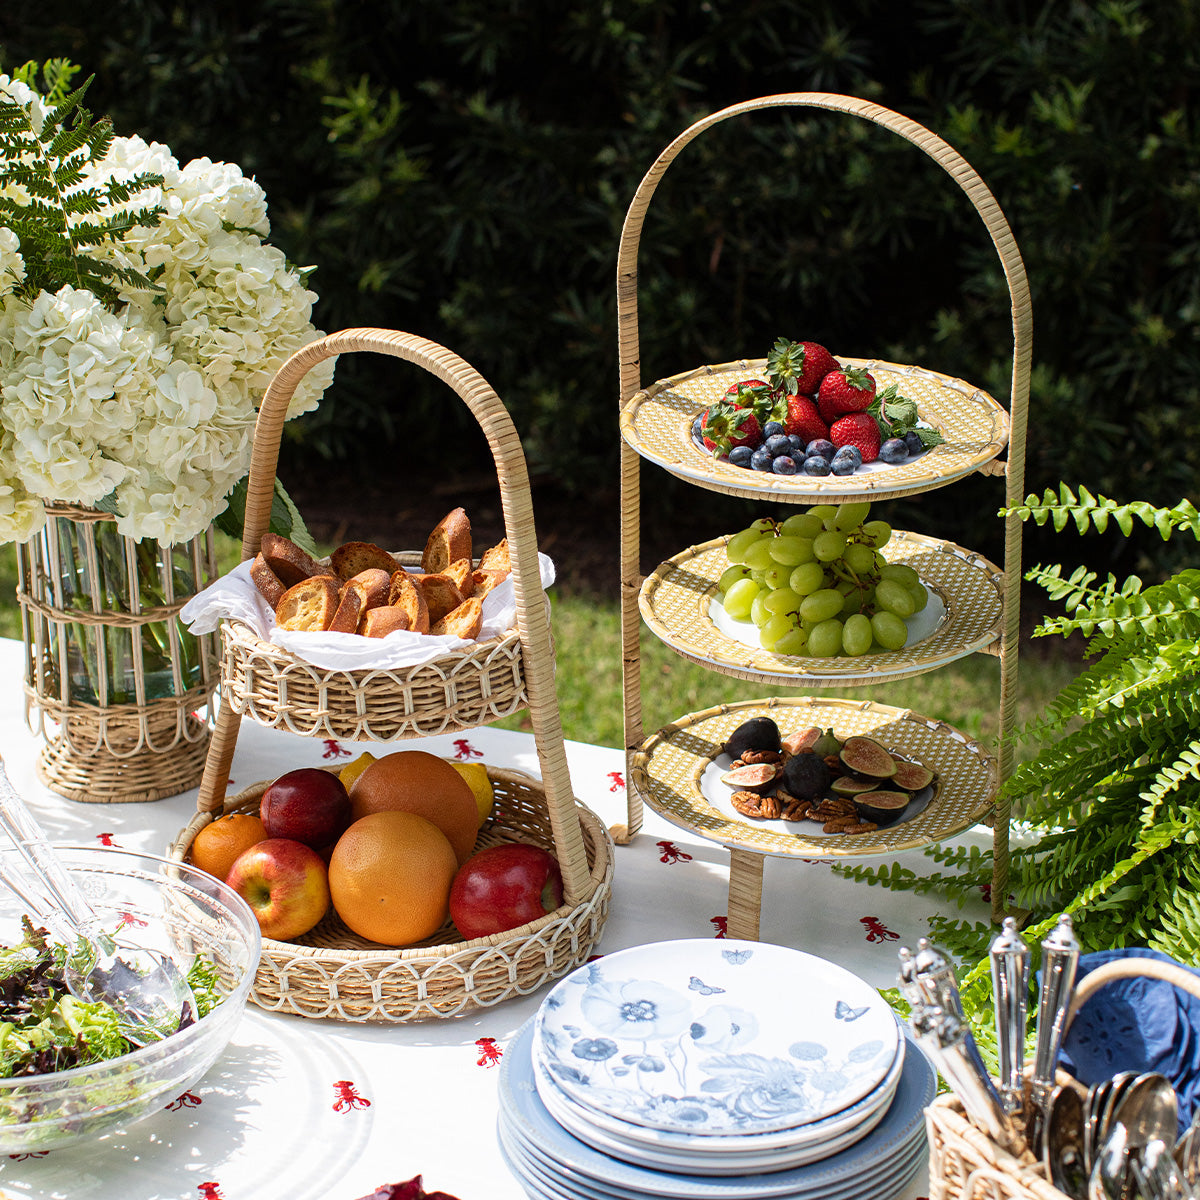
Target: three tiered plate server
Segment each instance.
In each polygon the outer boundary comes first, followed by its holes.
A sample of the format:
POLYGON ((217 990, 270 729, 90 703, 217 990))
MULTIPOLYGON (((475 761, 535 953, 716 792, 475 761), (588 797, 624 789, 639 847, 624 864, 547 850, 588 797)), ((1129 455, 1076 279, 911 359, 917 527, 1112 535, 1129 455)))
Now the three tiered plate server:
POLYGON ((617 271, 621 450, 621 586, 624 728, 627 759, 627 825, 612 829, 615 842, 627 842, 640 830, 644 803, 675 825, 730 849, 727 937, 758 939, 764 856, 823 859, 892 854, 937 843, 985 820, 993 825, 992 916, 1003 916, 1009 868, 1009 802, 998 793, 1013 761, 1009 733, 1015 717, 1021 561, 1021 522, 1009 511, 1002 570, 962 547, 913 533, 895 532, 884 557, 909 563, 945 609, 934 632, 899 651, 838 658, 785 657, 742 643, 718 629, 710 610, 726 560, 723 538, 678 553, 643 580, 640 574, 640 462, 642 458, 704 489, 768 502, 806 505, 889 499, 937 489, 977 472, 1004 478, 1006 508, 1021 504, 1030 371, 1031 309, 1024 267, 1007 221, 985 184, 956 151, 916 122, 860 98, 820 93, 789 93, 753 99, 721 110, 691 125, 662 152, 640 183, 627 214, 620 242, 617 271), (1014 344, 1009 409, 971 384, 914 366, 838 356, 840 363, 869 367, 881 390, 892 382, 917 403, 921 418, 942 432, 945 442, 902 464, 843 477, 778 476, 740 469, 705 452, 691 437, 693 417, 741 379, 762 373, 762 358, 697 368, 643 387, 640 375, 636 258, 647 208, 667 168, 694 138, 722 121, 770 107, 811 106, 867 119, 910 141, 945 170, 975 206, 1001 259, 1010 295, 1014 344), (805 836, 802 825, 748 822, 711 802, 712 764, 728 734, 749 717, 771 715, 786 733, 811 726, 832 727, 837 736, 867 735, 937 771, 932 797, 913 818, 865 834, 805 836), (731 704, 684 716, 648 736, 643 729, 639 632, 642 619, 655 636, 685 658, 717 672, 778 687, 848 686, 921 674, 977 651, 1000 656, 999 734, 997 756, 946 723, 871 702, 796 696, 731 704))

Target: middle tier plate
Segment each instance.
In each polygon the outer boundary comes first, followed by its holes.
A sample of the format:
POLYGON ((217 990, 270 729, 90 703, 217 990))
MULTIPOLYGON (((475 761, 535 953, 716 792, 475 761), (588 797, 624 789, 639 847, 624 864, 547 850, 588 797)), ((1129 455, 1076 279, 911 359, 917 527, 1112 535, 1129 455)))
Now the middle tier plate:
POLYGON ((790 684, 853 684, 917 675, 996 644, 1001 634, 1003 573, 986 559, 946 541, 906 532, 895 532, 882 551, 889 563, 904 563, 913 567, 942 610, 932 619, 932 627, 910 618, 910 643, 896 651, 828 658, 780 655, 748 641, 756 632, 751 624, 734 622, 718 608, 717 582, 729 564, 725 551, 727 536, 685 550, 659 566, 643 583, 638 601, 642 617, 655 636, 688 660, 728 675, 749 680, 776 680, 790 684))

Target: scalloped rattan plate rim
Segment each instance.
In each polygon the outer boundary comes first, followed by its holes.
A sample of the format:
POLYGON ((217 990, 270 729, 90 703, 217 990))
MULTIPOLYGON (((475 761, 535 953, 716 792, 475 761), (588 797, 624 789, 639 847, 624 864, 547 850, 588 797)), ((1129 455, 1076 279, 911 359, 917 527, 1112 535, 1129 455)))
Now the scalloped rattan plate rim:
POLYGON ((780 655, 738 642, 721 631, 707 614, 708 603, 715 590, 719 573, 714 574, 715 563, 702 562, 730 540, 727 535, 687 549, 661 564, 644 582, 638 598, 642 617, 655 636, 685 658, 707 668, 748 679, 774 679, 793 683, 808 682, 817 686, 843 684, 859 680, 896 679, 933 670, 995 643, 1000 636, 1003 611, 999 587, 1003 574, 993 563, 949 541, 897 530, 883 551, 890 561, 907 562, 920 553, 947 554, 964 564, 957 581, 967 585, 960 591, 922 579, 942 599, 947 613, 936 629, 914 647, 853 658, 824 659, 780 655), (686 590, 668 579, 668 572, 675 569, 689 569, 711 585, 705 593, 694 593, 686 599, 695 606, 687 627, 671 626, 655 610, 655 598, 686 590), (973 603, 993 605, 995 611, 983 633, 970 639, 962 635, 962 616, 973 603), (912 552, 887 556, 888 547, 912 552))
MULTIPOLYGON (((639 455, 658 464, 672 474, 709 489, 750 498, 768 495, 791 502, 830 502, 847 497, 895 498, 927 491, 953 483, 994 460, 1009 443, 1009 415, 989 394, 969 382, 916 366, 873 359, 839 357, 837 362, 903 378, 917 377, 935 384, 940 391, 960 395, 960 411, 973 414, 972 430, 978 435, 968 447, 950 444, 934 447, 913 461, 845 477, 776 476, 739 468, 705 454, 691 439, 691 422, 704 405, 680 395, 675 406, 656 403, 657 399, 693 379, 763 373, 766 358, 702 366, 660 380, 633 395, 620 411, 621 435, 639 455)), ((939 418, 925 408, 920 418, 939 429, 939 418)))
MULTIPOLYGON (((870 702, 811 697, 778 697, 727 704, 681 717, 644 741, 633 753, 629 781, 649 807, 676 826, 716 844, 770 856, 821 859, 873 856, 920 848, 950 838, 978 823, 992 811, 999 778, 997 762, 981 745, 948 724, 924 717, 909 710, 870 702), (768 827, 733 819, 712 806, 700 791, 700 777, 714 755, 680 747, 678 736, 694 737, 709 724, 721 739, 741 721, 760 714, 777 718, 784 708, 802 712, 796 724, 838 728, 840 718, 862 713, 881 720, 865 729, 856 724, 853 732, 870 735, 870 731, 892 721, 895 729, 905 729, 908 721, 935 736, 942 748, 973 768, 976 779, 954 778, 939 761, 926 763, 937 772, 935 794, 923 811, 907 822, 865 834, 810 837, 800 833, 778 834, 768 827), (654 773, 655 755, 685 778, 686 795, 676 794, 676 805, 669 804, 661 793, 672 794, 670 784, 654 773), (951 808, 958 810, 953 819, 946 819, 951 808)), ((906 741, 890 735, 879 740, 901 753, 912 752, 906 741)), ((698 739, 711 750, 718 744, 698 739)))

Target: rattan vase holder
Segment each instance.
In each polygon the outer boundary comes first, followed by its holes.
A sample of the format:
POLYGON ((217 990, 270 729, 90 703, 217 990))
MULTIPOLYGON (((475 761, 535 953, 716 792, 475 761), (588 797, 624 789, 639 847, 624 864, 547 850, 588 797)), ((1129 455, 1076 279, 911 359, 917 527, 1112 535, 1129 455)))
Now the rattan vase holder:
MULTIPOLYGON (((938 1096, 926 1111, 929 1152, 929 1200, 1070 1200, 1048 1180, 1044 1166, 1029 1154, 1022 1162, 999 1146, 968 1119, 960 1102, 949 1092, 938 1096)), ((1067 1027, 1087 1000, 1114 980, 1143 977, 1164 980, 1200 999, 1200 979, 1175 964, 1133 957, 1113 960, 1087 974, 1075 988, 1067 1016, 1067 1027)), ((1071 1077, 1059 1070, 1059 1083, 1072 1084, 1071 1077)))
POLYGON ((27 724, 45 740, 37 761, 37 776, 53 791, 75 801, 101 803, 154 801, 195 788, 204 768, 211 730, 211 704, 217 681, 216 638, 211 634, 192 636, 179 624, 179 612, 192 595, 217 577, 212 528, 175 546, 117 535, 114 515, 84 506, 46 502, 46 525, 32 540, 18 546, 17 598, 21 612, 25 662, 24 692, 27 724))
POLYGON ((375 352, 403 359, 435 375, 458 394, 482 428, 496 464, 515 592, 516 629, 417 667, 400 670, 322 671, 227 620, 222 627, 221 701, 194 817, 172 845, 171 854, 184 859, 198 830, 222 813, 255 809, 268 780, 225 799, 241 718, 308 736, 392 741, 474 728, 521 709, 529 709, 542 779, 489 767, 496 798, 495 814, 481 831, 478 846, 523 840, 553 851, 562 869, 565 902, 557 911, 525 926, 486 938, 463 941, 449 922, 424 944, 400 949, 377 946, 350 933, 333 912, 298 943, 267 939, 250 998, 263 1008, 317 1018, 393 1022, 452 1016, 514 996, 528 994, 588 959, 607 917, 613 872, 612 843, 599 819, 574 799, 557 706, 548 606, 541 582, 527 468, 519 439, 508 412, 487 382, 457 354, 428 340, 398 331, 364 328, 329 334, 297 352, 280 368, 265 393, 256 426, 246 508, 243 560, 254 556, 268 524, 284 416, 298 383, 314 365, 347 352, 375 352))
MULTIPOLYGON (((815 503, 837 500, 847 485, 842 479, 765 478, 693 450, 688 433, 692 414, 711 401, 703 386, 709 376, 722 393, 731 381, 762 372, 763 358, 698 368, 644 387, 638 319, 638 253, 649 204, 667 170, 690 141, 719 123, 774 108, 807 107, 847 114, 875 123, 909 141, 937 163, 963 191, 982 219, 1002 264, 1009 291, 1014 341, 1010 401, 1006 412, 987 396, 990 408, 983 413, 978 390, 913 366, 870 362, 915 389, 930 386, 956 396, 954 403, 981 416, 982 432, 963 434, 951 420, 945 451, 953 457, 948 472, 937 478, 924 475, 921 457, 891 473, 869 474, 852 498, 880 499, 923 492, 974 472, 1006 476, 1005 557, 1000 585, 1003 607, 991 645, 976 647, 998 655, 1001 662, 998 785, 1010 773, 1013 749, 1009 735, 1016 713, 1016 663, 1019 628, 1021 521, 1010 511, 1023 501, 1024 449, 1030 379, 1031 305, 1025 272, 1013 235, 994 197, 970 165, 936 134, 904 116, 859 98, 821 93, 785 93, 739 103, 697 121, 666 147, 641 180, 625 218, 619 245, 617 279, 621 443, 621 576, 623 683, 628 807, 626 824, 611 831, 618 844, 630 840, 641 827, 644 796, 638 786, 637 759, 645 742, 641 690, 640 460, 645 456, 674 474, 709 490, 771 502, 815 503), (675 432, 656 440, 653 422, 660 419, 675 432), (1007 445, 1007 461, 996 457, 1007 445), (643 417, 648 436, 640 436, 643 417)), ((731 850, 729 936, 758 937, 763 857, 735 847, 731 850)), ((1009 801, 1001 796, 990 809, 994 827, 993 917, 1000 919, 1007 894, 1009 801)), ((709 669, 746 679, 743 667, 709 659, 703 664, 709 669)), ((917 662, 909 674, 934 668, 917 662)))

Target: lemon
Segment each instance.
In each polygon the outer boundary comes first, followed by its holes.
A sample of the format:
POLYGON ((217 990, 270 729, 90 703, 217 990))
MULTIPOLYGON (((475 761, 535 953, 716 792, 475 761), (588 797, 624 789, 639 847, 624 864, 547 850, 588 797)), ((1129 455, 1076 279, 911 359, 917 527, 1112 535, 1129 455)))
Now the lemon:
POLYGON ((490 814, 494 803, 494 792, 485 764, 472 762, 466 763, 453 762, 449 764, 460 774, 470 787, 477 805, 479 826, 481 826, 490 814))
POLYGON ((355 781, 369 765, 376 761, 375 757, 370 751, 365 751, 357 758, 342 768, 337 776, 348 793, 355 781))

